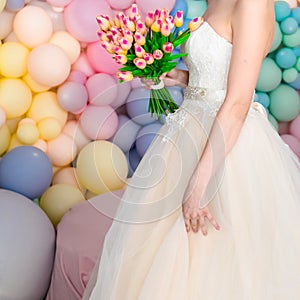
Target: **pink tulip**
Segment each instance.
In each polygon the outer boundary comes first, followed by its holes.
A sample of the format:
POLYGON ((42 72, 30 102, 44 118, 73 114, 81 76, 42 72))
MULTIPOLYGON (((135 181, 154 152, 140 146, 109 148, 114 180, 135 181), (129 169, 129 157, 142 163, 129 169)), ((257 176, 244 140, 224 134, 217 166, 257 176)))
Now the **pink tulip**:
POLYGON ((146 53, 144 56, 144 60, 145 60, 147 64, 152 64, 154 62, 154 58, 152 54, 150 53, 146 53))
POLYGON ((191 21, 189 22, 188 27, 192 33, 193 30, 194 31, 200 27, 203 22, 204 21, 202 17, 199 17, 195 18, 191 21))
POLYGON ((135 25, 133 21, 132 21, 128 18, 124 18, 123 21, 125 26, 132 32, 136 31, 135 30, 135 25))
POLYGON ((147 64, 145 60, 141 58, 135 58, 133 61, 136 66, 140 69, 144 69, 145 68, 147 64))
POLYGON ((123 54, 119 54, 121 55, 116 55, 115 57, 115 61, 118 63, 123 65, 127 63, 127 56, 123 54))
POLYGON ((158 60, 162 59, 163 55, 163 52, 160 50, 158 49, 154 51, 153 54, 154 59, 158 60))
POLYGON ((145 22, 145 23, 148 28, 150 28, 154 21, 154 12, 149 12, 146 17, 145 22))
POLYGON ((177 28, 182 26, 184 21, 183 15, 183 11, 177 11, 174 19, 174 23, 177 28))
POLYGON ((168 42, 166 42, 163 46, 163 51, 166 53, 171 53, 174 49, 174 45, 172 43, 168 42))
POLYGON ((151 26, 151 30, 155 32, 160 32, 160 30, 162 22, 159 18, 158 20, 154 21, 154 22, 151 26))
POLYGON ((142 46, 146 43, 146 39, 145 38, 141 33, 137 32, 136 31, 134 38, 135 36, 135 40, 138 45, 142 46))
POLYGON ((134 40, 132 32, 128 29, 124 29, 123 32, 123 36, 132 43, 133 43, 134 40))
POLYGON ((141 20, 137 20, 136 23, 136 31, 144 35, 146 33, 147 29, 145 25, 141 20))
POLYGON ((112 47, 114 53, 119 54, 125 54, 128 52, 120 47, 121 46, 114 45, 113 48, 112 47))
POLYGON ((165 20, 169 15, 169 11, 167 9, 163 8, 162 10, 161 8, 160 14, 160 18, 164 19, 165 20))
POLYGON ((96 19, 98 23, 98 24, 102 31, 106 31, 110 29, 111 26, 109 21, 102 15, 100 15, 96 17, 96 19))
POLYGON ((136 43, 135 42, 134 47, 135 53, 137 57, 142 58, 146 53, 143 47, 136 43))
POLYGON ((156 20, 160 17, 161 9, 156 9, 154 13, 154 17, 156 20))
POLYGON ((117 75, 117 78, 123 81, 130 81, 134 78, 132 72, 128 72, 130 71, 124 72, 125 71, 121 72, 117 72, 116 77, 117 75))
POLYGON ((98 30, 97 33, 98 36, 101 41, 105 41, 109 42, 110 41, 107 35, 104 31, 100 30, 98 30))
POLYGON ((138 10, 138 6, 136 4, 132 4, 132 5, 129 9, 129 17, 132 21, 133 20, 135 19, 133 18, 139 14, 138 10))
POLYGON ((101 42, 102 47, 109 53, 112 54, 114 53, 113 48, 113 44, 110 43, 106 41, 102 41, 104 42, 101 42))
POLYGON ((169 36, 171 32, 171 29, 169 25, 170 24, 164 23, 161 25, 161 30, 162 36, 163 34, 166 38, 167 37, 169 36))
POLYGON ((119 39, 119 41, 121 48, 125 50, 129 50, 132 46, 132 43, 127 39, 122 37, 122 38, 119 39))

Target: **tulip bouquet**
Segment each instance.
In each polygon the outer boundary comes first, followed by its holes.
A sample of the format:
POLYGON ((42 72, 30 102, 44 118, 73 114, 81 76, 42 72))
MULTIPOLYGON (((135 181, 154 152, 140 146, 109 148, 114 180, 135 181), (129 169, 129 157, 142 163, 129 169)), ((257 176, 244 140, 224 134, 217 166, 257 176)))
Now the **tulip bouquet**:
POLYGON ((157 118, 162 119, 162 114, 166 115, 175 111, 178 107, 174 101, 160 78, 161 75, 170 71, 175 68, 177 64, 176 59, 180 58, 187 55, 186 53, 172 54, 173 50, 185 42, 190 37, 190 32, 195 30, 200 26, 203 21, 201 17, 196 18, 189 23, 188 27, 185 31, 180 30, 183 24, 183 11, 177 11, 174 18, 170 15, 168 10, 164 8, 149 12, 146 17, 145 22, 142 21, 136 4, 133 4, 129 10, 128 16, 122 12, 117 13, 114 19, 106 15, 98 15, 96 19, 99 25, 98 35, 102 46, 110 53, 117 63, 123 65, 116 75, 122 82, 131 80, 135 77, 150 79, 155 83, 151 87, 148 111, 157 118))

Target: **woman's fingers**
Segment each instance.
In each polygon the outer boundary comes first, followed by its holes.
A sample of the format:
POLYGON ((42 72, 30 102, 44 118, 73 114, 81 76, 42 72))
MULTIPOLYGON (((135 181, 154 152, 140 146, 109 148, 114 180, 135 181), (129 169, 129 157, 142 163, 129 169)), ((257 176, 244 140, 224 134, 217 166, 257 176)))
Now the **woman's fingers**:
POLYGON ((207 234, 207 227, 205 222, 205 218, 204 215, 201 215, 199 219, 200 227, 201 230, 203 235, 206 236, 207 234))
POLYGON ((209 221, 215 228, 216 230, 220 230, 220 226, 219 225, 214 218, 210 213, 209 211, 206 215, 206 217, 209 221))

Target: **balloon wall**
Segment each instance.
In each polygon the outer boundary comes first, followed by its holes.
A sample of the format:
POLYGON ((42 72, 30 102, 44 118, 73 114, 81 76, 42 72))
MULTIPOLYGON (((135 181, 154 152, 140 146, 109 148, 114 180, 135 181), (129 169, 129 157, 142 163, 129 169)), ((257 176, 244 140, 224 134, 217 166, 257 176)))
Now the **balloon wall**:
MULTIPOLYGON (((163 6, 170 10, 183 10, 185 17, 184 27, 193 18, 203 14, 207 7, 206 1, 186 0, 85 0, 0 0, 0 188, 12 191, 6 198, 26 200, 30 199, 39 204, 55 227, 70 208, 95 195, 123 188, 127 180, 132 174, 162 124, 149 116, 148 110, 149 91, 143 88, 139 80, 119 84, 115 74, 119 67, 101 46, 97 36, 98 25, 95 18, 97 14, 102 13, 112 16, 119 10, 126 11, 134 2, 138 4, 142 17, 150 10, 163 6)), ((277 128, 283 139, 300 158, 300 102, 299 98, 300 82, 300 0, 275 1, 276 31, 272 49, 263 63, 257 85, 256 100, 266 108, 271 123, 277 128)), ((182 89, 173 86, 169 91, 180 106, 183 99, 182 89)), ((17 200, 13 212, 21 209, 17 200)), ((11 294, 6 299, 17 299, 17 295, 11 294)), ((179 61, 178 68, 185 68, 184 62, 179 61)), ((33 281, 29 291, 36 288, 33 281)), ((8 234, 11 227, 5 225, 8 234)))

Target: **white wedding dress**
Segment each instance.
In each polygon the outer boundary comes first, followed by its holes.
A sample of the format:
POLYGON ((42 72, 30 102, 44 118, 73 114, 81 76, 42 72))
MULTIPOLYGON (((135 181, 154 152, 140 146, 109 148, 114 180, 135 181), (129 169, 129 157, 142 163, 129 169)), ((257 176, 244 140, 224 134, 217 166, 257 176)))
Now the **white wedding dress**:
MULTIPOLYGON (((175 113, 170 114, 138 166, 125 191, 113 223, 106 237, 99 265, 94 268, 96 276, 85 292, 84 299, 103 300, 300 300, 300 166, 299 161, 272 126, 259 106, 252 105, 235 146, 220 166, 209 186, 206 197, 212 213, 222 228, 217 232, 210 224, 207 238, 200 233, 186 232, 182 211, 182 201, 187 184, 200 157, 216 114, 225 96, 232 45, 219 34, 205 21, 200 28, 193 32, 185 45, 185 51, 189 54, 185 60, 189 71, 189 86, 185 92, 185 98, 180 108, 175 113)), ((224 150, 221 134, 219 146, 213 150, 215 155, 224 150)))

